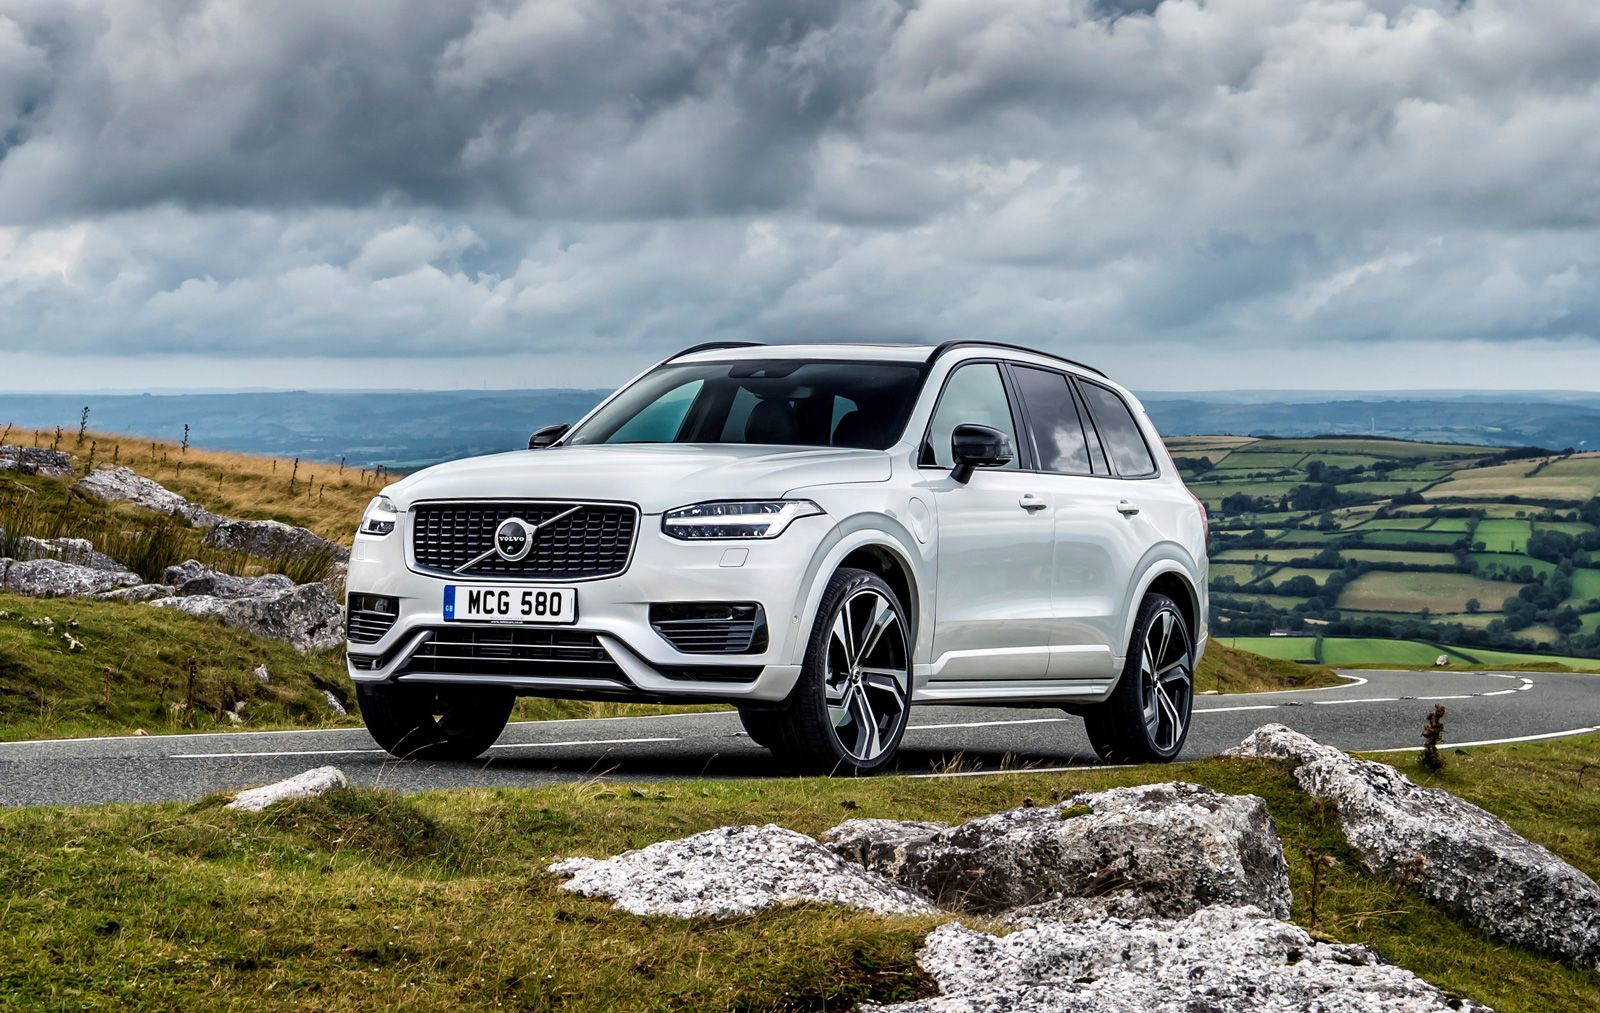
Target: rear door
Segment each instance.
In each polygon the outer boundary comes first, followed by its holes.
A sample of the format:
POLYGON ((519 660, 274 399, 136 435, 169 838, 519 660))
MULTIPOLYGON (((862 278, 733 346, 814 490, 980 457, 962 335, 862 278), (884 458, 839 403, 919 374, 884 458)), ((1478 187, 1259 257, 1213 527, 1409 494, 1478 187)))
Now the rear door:
POLYGON ((1000 364, 989 360, 962 363, 947 377, 925 439, 922 463, 927 470, 921 486, 933 497, 939 526, 932 678, 941 681, 1043 678, 1048 672, 1053 611, 1051 549, 1054 530, 1049 501, 1037 474, 1022 469, 1025 448, 1000 364), (1018 455, 1006 467, 977 469, 966 484, 951 479, 951 433, 960 424, 987 425, 1010 435, 1018 455))
POLYGON ((1025 423, 1038 483, 1048 491, 1052 504, 1052 609, 1049 675, 1053 678, 1104 679, 1114 674, 1122 632, 1112 620, 1118 611, 1134 562, 1127 559, 1134 547, 1117 506, 1121 487, 1112 474, 1089 417, 1065 372, 1013 362, 1009 368, 1025 412, 1025 423))

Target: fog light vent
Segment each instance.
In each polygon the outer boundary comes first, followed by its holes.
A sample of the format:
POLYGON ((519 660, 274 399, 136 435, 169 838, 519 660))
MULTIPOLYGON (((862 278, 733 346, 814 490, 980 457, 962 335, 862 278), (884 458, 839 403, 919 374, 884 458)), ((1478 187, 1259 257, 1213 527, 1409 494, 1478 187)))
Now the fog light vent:
POLYGON ((367 594, 349 594, 347 602, 346 629, 348 640, 353 643, 368 644, 377 642, 393 627, 398 617, 398 598, 367 594))
POLYGON ((761 605, 749 602, 658 603, 650 606, 650 622, 655 631, 681 652, 692 654, 746 654, 764 651, 767 645, 766 619, 761 605))

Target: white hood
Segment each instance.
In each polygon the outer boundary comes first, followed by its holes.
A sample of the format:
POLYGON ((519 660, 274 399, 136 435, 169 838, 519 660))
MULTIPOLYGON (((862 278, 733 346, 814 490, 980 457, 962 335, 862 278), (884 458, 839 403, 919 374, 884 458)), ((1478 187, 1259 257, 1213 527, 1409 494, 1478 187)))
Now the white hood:
POLYGON ((820 485, 888 481, 892 469, 885 451, 832 448, 784 447, 731 444, 617 444, 559 447, 470 458, 431 467, 395 483, 386 492, 402 510, 419 501, 439 499, 575 499, 631 502, 648 515, 706 500, 778 498, 795 489, 820 485))

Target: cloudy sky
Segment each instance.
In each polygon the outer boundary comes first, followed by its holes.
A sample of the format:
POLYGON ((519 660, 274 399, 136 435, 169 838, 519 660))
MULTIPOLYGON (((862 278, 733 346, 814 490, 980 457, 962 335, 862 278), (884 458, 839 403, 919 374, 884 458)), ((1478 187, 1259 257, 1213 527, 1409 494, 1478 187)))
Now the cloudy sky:
POLYGON ((608 385, 674 348, 705 339, 926 341, 979 336, 1035 344, 1096 363, 1140 389, 1256 387, 1600 387, 1600 5, 1591 0, 1163 0, 649 0, 0 0, 0 389, 608 385))

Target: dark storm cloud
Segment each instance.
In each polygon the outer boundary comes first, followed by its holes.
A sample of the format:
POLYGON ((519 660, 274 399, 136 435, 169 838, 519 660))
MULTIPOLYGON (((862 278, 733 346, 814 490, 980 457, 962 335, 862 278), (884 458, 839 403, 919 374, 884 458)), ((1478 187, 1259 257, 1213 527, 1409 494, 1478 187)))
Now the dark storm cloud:
POLYGON ((1600 6, 1589 1, 1209 0, 839 0, 835 2, 574 0, 179 2, 0 0, 0 347, 80 354, 111 350, 200 355, 496 356, 560 346, 610 361, 705 337, 934 339, 964 334, 1129 351, 1169 343, 1287 353, 1352 340, 1438 349, 1454 341, 1548 340, 1600 344, 1600 6))

